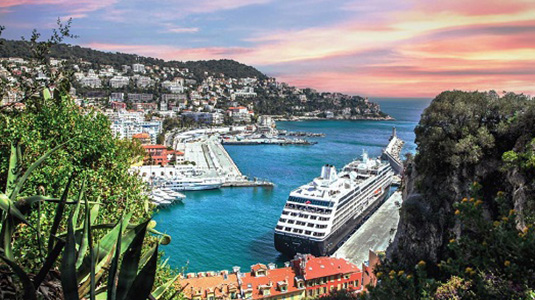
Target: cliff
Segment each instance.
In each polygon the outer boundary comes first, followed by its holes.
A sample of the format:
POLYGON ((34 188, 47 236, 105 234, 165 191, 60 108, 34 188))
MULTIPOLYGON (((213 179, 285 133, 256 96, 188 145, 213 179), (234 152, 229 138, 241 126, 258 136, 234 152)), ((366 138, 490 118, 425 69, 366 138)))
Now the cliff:
POLYGON ((465 197, 471 197, 474 191, 474 182, 481 186, 479 194, 484 201, 483 209, 486 219, 491 220, 498 218, 500 204, 494 200, 498 192, 503 191, 506 196, 505 205, 516 212, 515 220, 517 228, 522 229, 526 224, 526 220, 533 220, 535 196, 534 181, 535 176, 532 158, 529 153, 533 151, 535 134, 535 105, 531 99, 523 95, 507 94, 501 97, 493 92, 486 93, 453 91, 439 94, 422 115, 420 123, 415 130, 418 149, 416 156, 407 161, 403 185, 403 203, 396 237, 387 252, 388 260, 404 267, 414 266, 420 260, 437 263, 449 256, 448 241, 458 238, 471 229, 460 225, 456 218, 454 204, 465 197))

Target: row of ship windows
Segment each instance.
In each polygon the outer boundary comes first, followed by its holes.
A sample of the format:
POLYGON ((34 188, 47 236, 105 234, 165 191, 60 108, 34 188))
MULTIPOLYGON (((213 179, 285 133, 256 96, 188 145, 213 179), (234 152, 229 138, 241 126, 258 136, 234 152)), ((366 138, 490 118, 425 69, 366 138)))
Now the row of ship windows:
POLYGON ((306 230, 298 229, 294 228, 292 231, 292 228, 288 227, 284 228, 283 226, 278 225, 275 227, 279 230, 283 230, 283 229, 288 232, 291 232, 300 234, 311 235, 317 237, 321 237, 325 235, 325 233, 314 232, 306 230))
POLYGON ((283 211, 282 214, 285 215, 289 215, 293 217, 299 217, 307 219, 309 218, 312 220, 317 220, 317 219, 321 221, 327 221, 330 219, 327 217, 318 217, 313 215, 309 215, 301 213, 291 213, 287 211, 283 211))
POLYGON ((333 202, 320 200, 316 200, 303 198, 292 196, 291 195, 288 199, 288 201, 296 202, 298 203, 302 203, 319 206, 331 207, 335 204, 333 202))
POLYGON ((325 214, 329 214, 333 211, 330 209, 313 208, 309 207, 300 205, 290 204, 286 203, 285 208, 294 209, 314 213, 325 214))
POLYGON ((287 220, 283 218, 280 218, 279 221, 283 223, 293 224, 298 225, 304 226, 306 225, 307 227, 316 228, 322 229, 327 228, 327 225, 322 225, 310 223, 306 224, 308 223, 301 221, 287 220))

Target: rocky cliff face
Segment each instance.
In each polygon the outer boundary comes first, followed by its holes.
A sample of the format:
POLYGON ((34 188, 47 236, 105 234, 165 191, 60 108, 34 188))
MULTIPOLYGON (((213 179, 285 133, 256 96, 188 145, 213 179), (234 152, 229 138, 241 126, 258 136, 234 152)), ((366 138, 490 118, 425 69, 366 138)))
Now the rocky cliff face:
POLYGON ((535 111, 533 102, 517 95, 504 99, 490 93, 445 92, 438 96, 424 113, 416 131, 416 141, 419 151, 415 158, 407 161, 403 183, 403 196, 404 202, 400 211, 400 221, 395 239, 387 251, 387 259, 405 266, 412 266, 421 260, 432 262, 439 262, 446 252, 448 241, 461 235, 464 229, 455 222, 453 204, 463 198, 474 196, 473 183, 476 182, 483 187, 477 194, 484 200, 484 208, 490 219, 496 216, 498 204, 493 201, 498 191, 504 191, 508 196, 508 205, 518 211, 517 222, 519 227, 525 226, 526 217, 533 212, 534 184, 535 175, 533 171, 525 168, 526 164, 521 161, 519 154, 513 163, 504 162, 504 153, 511 151, 522 153, 530 149, 530 142, 535 136, 535 129, 533 117, 535 111))

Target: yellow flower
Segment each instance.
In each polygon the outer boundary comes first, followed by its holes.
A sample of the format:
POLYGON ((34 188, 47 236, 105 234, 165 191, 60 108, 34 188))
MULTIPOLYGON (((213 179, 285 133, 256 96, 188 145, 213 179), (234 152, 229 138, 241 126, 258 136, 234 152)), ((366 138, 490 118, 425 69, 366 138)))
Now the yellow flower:
POLYGON ((393 270, 392 269, 389 273, 390 276, 392 276, 396 274, 397 273, 393 270))
POLYGON ((473 272, 473 269, 470 267, 468 267, 464 270, 466 271, 464 272, 469 274, 473 272))
POLYGON ((459 209, 458 211, 457 209, 455 212, 455 215, 459 215, 460 213, 459 209))
POLYGON ((502 197, 504 194, 504 192, 503 191, 499 191, 497 194, 498 197, 502 197))
POLYGON ((402 271, 401 269, 398 273, 398 276, 402 276, 404 273, 403 269, 402 271))
POLYGON ((529 231, 529 227, 524 227, 522 231, 523 233, 527 233, 529 231))
POLYGON ((483 203, 483 201, 479 199, 479 201, 478 199, 475 203, 475 206, 477 206, 483 203))
POLYGON ((512 208, 509 212, 509 216, 513 215, 513 213, 514 215, 516 211, 513 209, 512 208))
POLYGON ((502 220, 506 222, 509 220, 508 217, 504 217, 506 216, 502 217, 502 220))
POLYGON ((383 273, 381 272, 379 272, 375 275, 377 275, 377 277, 381 277, 383 273))
POLYGON ((411 277, 413 276, 409 274, 407 277, 409 279, 413 278, 411 277))
POLYGON ((438 268, 441 268, 442 266, 441 262, 440 264, 439 262, 437 265, 438 268))
POLYGON ((462 199, 462 202, 467 202, 468 200, 466 197, 462 199))
POLYGON ((494 227, 496 227, 500 226, 501 223, 498 221, 494 221, 493 223, 494 227))
POLYGON ((504 266, 507 267, 509 267, 511 263, 509 263, 511 262, 507 260, 504 262, 504 266))
POLYGON ((418 262, 418 267, 425 267, 426 263, 426 262, 422 260, 418 262))
POLYGON ((470 198, 469 202, 470 200, 470 202, 474 202, 475 199, 474 198, 470 198))
POLYGON ((451 239, 450 238, 449 243, 455 243, 456 240, 455 239, 451 239))

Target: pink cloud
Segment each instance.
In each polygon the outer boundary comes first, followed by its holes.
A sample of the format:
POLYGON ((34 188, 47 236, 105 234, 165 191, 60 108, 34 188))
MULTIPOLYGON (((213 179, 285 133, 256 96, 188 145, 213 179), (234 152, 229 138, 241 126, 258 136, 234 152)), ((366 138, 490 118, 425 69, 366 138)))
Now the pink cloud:
POLYGON ((485 0, 484 2, 478 1, 457 0, 439 1, 426 1, 416 0, 413 1, 414 9, 420 10, 433 13, 444 12, 453 12, 457 14, 472 15, 496 15, 517 13, 535 8, 535 2, 530 0, 502 1, 504 0, 485 0))

